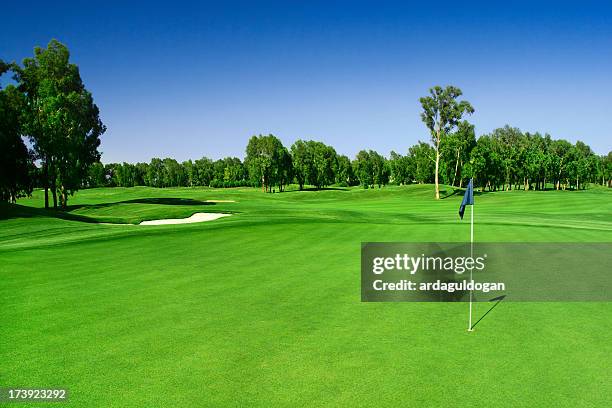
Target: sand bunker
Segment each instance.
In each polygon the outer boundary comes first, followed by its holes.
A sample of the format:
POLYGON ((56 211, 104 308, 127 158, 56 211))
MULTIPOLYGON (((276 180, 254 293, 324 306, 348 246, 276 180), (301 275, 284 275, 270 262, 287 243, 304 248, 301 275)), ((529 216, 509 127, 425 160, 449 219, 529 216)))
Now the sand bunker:
POLYGON ((204 202, 213 203, 234 203, 237 201, 233 200, 207 200, 204 202))
POLYGON ((216 213, 196 213, 191 216, 187 218, 177 219, 164 219, 143 221, 138 225, 161 225, 182 224, 202 222, 215 220, 224 217, 230 216, 232 214, 216 213))

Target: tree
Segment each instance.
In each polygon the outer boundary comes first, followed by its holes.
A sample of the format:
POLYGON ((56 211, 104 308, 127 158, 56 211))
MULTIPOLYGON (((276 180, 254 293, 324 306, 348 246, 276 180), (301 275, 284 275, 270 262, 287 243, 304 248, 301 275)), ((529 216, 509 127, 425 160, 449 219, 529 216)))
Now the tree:
POLYGON ((147 168, 146 181, 146 185, 153 187, 164 187, 164 166, 162 160, 158 158, 153 158, 147 168))
POLYGON ((227 158, 219 159, 212 164, 213 170, 213 178, 210 184, 213 187, 230 187, 238 185, 245 179, 245 169, 243 163, 237 157, 225 157, 227 158))
POLYGON ((465 114, 472 114, 474 110, 471 104, 466 101, 457 101, 457 98, 461 96, 462 92, 459 88, 452 86, 448 86, 445 88, 438 86, 430 88, 430 96, 419 98, 423 109, 421 116, 422 120, 430 131, 435 151, 435 198, 440 199, 439 186, 440 144, 442 139, 454 129, 465 114))
POLYGON ((343 155, 337 155, 336 167, 334 171, 335 175, 335 183, 341 186, 347 187, 355 184, 355 178, 351 164, 350 160, 347 156, 343 155))
POLYGON ((461 174, 461 170, 465 162, 469 160, 471 150, 476 145, 476 141, 474 127, 475 126, 464 120, 458 123, 456 131, 449 134, 441 140, 440 147, 440 172, 445 183, 454 186, 457 184, 461 188, 463 178, 461 174))
POLYGON ((353 163, 354 172, 359 180, 360 184, 366 189, 374 183, 373 178, 372 164, 369 155, 368 151, 364 150, 360 150, 356 156, 356 158, 353 163))
POLYGON ((379 188, 388 183, 389 179, 389 167, 386 159, 381 155, 375 151, 371 150, 369 152, 369 160, 371 161, 372 177, 373 185, 378 185, 379 188))
POLYGON ((413 175, 415 181, 420 184, 432 182, 434 177, 435 153, 434 148, 428 144, 420 141, 417 145, 410 147, 408 152, 409 174, 413 175))
POLYGON ((478 140, 476 145, 471 153, 471 166, 472 176, 475 180, 475 183, 487 188, 492 191, 503 182, 502 160, 497 148, 495 139, 488 135, 483 135, 478 140))
POLYGON ((114 182, 114 185, 124 187, 132 187, 136 185, 136 166, 125 162, 121 164, 116 164, 113 166, 113 170, 112 178, 114 182))
POLYGON ((307 179, 308 175, 312 173, 312 155, 307 142, 298 139, 291 147, 291 152, 293 167, 293 173, 298 184, 300 190, 302 190, 307 179))
POLYGON ((281 191, 292 169, 286 167, 291 165, 291 161, 287 157, 288 153, 279 139, 270 134, 266 136, 261 135, 257 136, 252 136, 248 143, 246 150, 247 155, 245 159, 245 163, 252 181, 260 183, 264 191, 272 192, 272 187, 277 184, 281 191))
POLYGON ((192 187, 197 184, 197 174, 196 169, 191 159, 187 161, 185 161, 181 164, 184 170, 187 184, 187 186, 192 187))
POLYGON ((334 169, 336 166, 336 157, 337 155, 335 149, 320 142, 309 141, 308 144, 312 152, 312 166, 308 181, 318 189, 334 183, 334 169))
POLYGON ((606 185, 610 188, 612 188, 612 151, 610 152, 609 152, 607 156, 602 156, 602 185, 606 185))
POLYGON ((163 165, 164 169, 163 174, 163 187, 173 187, 184 186, 186 183, 186 178, 182 167, 175 159, 169 158, 165 158, 163 161, 163 165))
POLYGON ((135 164, 135 185, 139 186, 143 186, 147 185, 146 181, 148 169, 148 163, 140 162, 135 164))
POLYGON ((408 156, 403 156, 399 154, 391 150, 389 162, 390 174, 390 181, 398 185, 403 185, 411 183, 413 177, 410 173, 410 165, 408 156))
POLYGON ((107 182, 105 167, 101 162, 94 162, 90 167, 88 171, 88 177, 86 183, 85 182, 86 187, 93 188, 98 187, 102 187, 106 186, 107 182))
POLYGON ((512 189, 512 184, 517 182, 517 166, 519 158, 519 148, 524 137, 520 130, 507 125, 502 128, 494 129, 490 136, 495 140, 503 168, 504 188, 510 190, 512 189))
MULTIPOLYGON (((18 197, 31 194, 33 174, 35 169, 32 156, 21 137, 22 129, 22 113, 25 103, 24 95, 10 84, 5 90, 0 87, 0 201, 6 201, 15 202, 18 197)), ((0 60, 0 76, 9 70, 9 65, 0 60)))
POLYGON ((197 181, 196 185, 203 186, 209 186, 213 178, 213 163, 211 159, 204 157, 200 158, 202 159, 195 160, 194 164, 195 170, 196 175, 194 176, 197 181))
POLYGON ((279 186, 280 192, 284 191, 285 186, 291 183, 293 176, 293 167, 291 154, 289 152, 285 147, 281 147, 278 153, 279 157, 279 164, 277 172, 277 182, 279 186))
POLYGON ((85 88, 76 65, 69 62, 70 55, 66 46, 56 40, 51 40, 46 49, 35 47, 34 57, 23 59, 23 67, 15 66, 15 78, 26 97, 25 122, 24 130, 31 140, 36 154, 43 167, 43 180, 45 191, 45 207, 48 208, 48 189, 52 191, 54 207, 57 207, 57 194, 59 193, 62 208, 66 208, 68 196, 74 193, 86 180, 89 166, 100 159, 98 149, 100 142, 99 137, 107 130, 99 118, 99 110, 93 101, 91 93, 85 88))

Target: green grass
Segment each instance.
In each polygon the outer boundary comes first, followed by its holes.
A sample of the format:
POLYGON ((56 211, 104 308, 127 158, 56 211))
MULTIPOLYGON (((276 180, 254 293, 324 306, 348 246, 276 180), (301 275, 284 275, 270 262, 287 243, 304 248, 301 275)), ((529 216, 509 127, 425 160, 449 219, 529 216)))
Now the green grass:
MULTIPOLYGON (((501 303, 471 334, 465 331, 467 305, 446 303, 360 303, 360 242, 365 241, 465 241, 469 236, 469 222, 458 222, 459 194, 435 202, 431 185, 366 190, 356 189, 265 194, 255 189, 95 189, 78 192, 67 215, 42 210, 41 192, 15 206, 0 206, 0 386, 69 387, 71 407, 224 406, 525 406, 608 407, 612 390, 610 368, 612 349, 612 306, 608 303, 501 303), (207 223, 167 226, 105 225, 96 222, 137 223, 145 219, 185 217, 202 212, 231 212, 235 215, 207 223), (233 200, 237 202, 208 204, 205 200, 233 200)), ((475 238, 482 241, 612 242, 612 191, 595 188, 577 192, 509 192, 487 193, 477 196, 475 238)), ((476 304, 477 318, 487 305, 476 304)))

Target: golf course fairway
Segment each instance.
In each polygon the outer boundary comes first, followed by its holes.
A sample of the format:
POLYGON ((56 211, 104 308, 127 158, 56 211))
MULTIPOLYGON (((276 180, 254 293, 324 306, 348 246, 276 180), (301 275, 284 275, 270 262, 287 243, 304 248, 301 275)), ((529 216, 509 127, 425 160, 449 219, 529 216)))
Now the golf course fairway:
MULTIPOLYGON (((0 204, 0 324, 0 376, 4 384, 68 388, 70 407, 320 406, 383 407, 417 406, 540 407, 609 407, 612 393, 612 304, 603 302, 503 302, 470 333, 466 331, 467 303, 361 303, 360 298, 360 243, 368 241, 469 241, 469 223, 456 215, 462 197, 446 187, 444 200, 434 201, 431 184, 368 189, 358 188, 301 191, 267 194, 256 188, 217 189, 203 188, 106 188, 81 190, 72 198, 67 212, 44 211, 41 190, 16 205, 0 204), (197 212, 233 214, 213 221, 181 225, 131 226, 145 220, 189 217, 197 212)), ((612 190, 595 187, 582 191, 521 191, 476 193, 475 240, 495 242, 612 242, 612 190)), ((480 317, 489 305, 475 303, 475 318, 480 317)), ((44 403, 20 403, 13 406, 48 406, 44 403)))

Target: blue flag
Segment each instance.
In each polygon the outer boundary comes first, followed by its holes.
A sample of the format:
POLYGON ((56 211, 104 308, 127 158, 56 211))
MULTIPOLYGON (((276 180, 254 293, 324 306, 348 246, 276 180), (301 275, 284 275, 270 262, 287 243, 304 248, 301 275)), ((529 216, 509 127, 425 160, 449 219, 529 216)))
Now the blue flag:
POLYGON ((470 179, 469 183, 465 191, 462 202, 460 206, 459 213, 460 216, 462 220, 464 218, 463 217, 466 205, 473 205, 474 203, 473 192, 473 179, 470 179))

